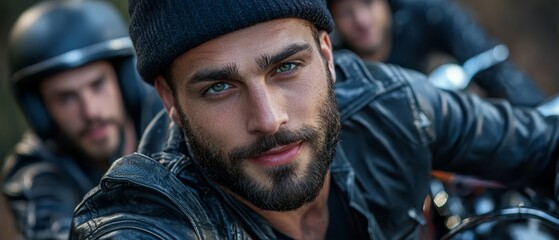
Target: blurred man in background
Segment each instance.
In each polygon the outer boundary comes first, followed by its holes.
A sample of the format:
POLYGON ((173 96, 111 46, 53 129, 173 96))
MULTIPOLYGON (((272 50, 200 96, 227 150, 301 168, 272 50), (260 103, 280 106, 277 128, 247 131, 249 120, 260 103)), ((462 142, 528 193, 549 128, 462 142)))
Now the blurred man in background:
POLYGON ((46 1, 33 6, 22 14, 14 25, 9 37, 9 67, 14 95, 33 130, 26 133, 6 161, 2 171, 2 190, 16 219, 16 223, 25 238, 34 239, 67 239, 73 210, 87 192, 93 187, 115 159, 125 154, 135 151, 141 133, 151 119, 162 107, 154 89, 140 81, 135 68, 135 56, 126 25, 116 10, 109 4, 99 1, 46 1))
MULTIPOLYGON (((445 53, 456 59, 460 63, 497 45, 496 41, 487 36, 485 32, 458 6, 453 1, 439 0, 328 0, 328 6, 336 24, 339 42, 333 41, 337 48, 349 48, 362 58, 368 60, 388 62, 423 72, 428 72, 429 56, 435 51, 445 53)), ((503 98, 509 100, 513 105, 526 106, 535 106, 544 100, 544 94, 529 78, 509 62, 504 62, 479 73, 474 80, 483 90, 487 97, 503 98)))

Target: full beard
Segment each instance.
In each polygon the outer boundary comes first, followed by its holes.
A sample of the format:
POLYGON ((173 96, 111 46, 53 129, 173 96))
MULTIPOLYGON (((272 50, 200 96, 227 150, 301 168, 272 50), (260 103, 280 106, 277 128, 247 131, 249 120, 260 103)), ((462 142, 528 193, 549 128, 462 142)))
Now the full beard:
POLYGON ((64 149, 76 154, 83 156, 96 165, 104 165, 108 164, 110 160, 113 160, 121 156, 120 148, 124 140, 123 136, 124 132, 124 120, 120 118, 109 118, 105 119, 91 119, 86 124, 77 134, 69 134, 64 132, 61 127, 57 127, 60 129, 60 133, 57 137, 57 140, 64 149), (94 127, 98 127, 101 126, 112 126, 119 132, 115 144, 109 144, 110 140, 110 135, 100 143, 97 144, 102 146, 100 147, 86 146, 91 144, 84 141, 85 136, 90 129, 94 127))
POLYGON ((326 68, 327 73, 328 91, 322 102, 319 114, 319 127, 304 126, 296 130, 281 130, 272 135, 262 136, 253 143, 245 146, 238 147, 226 154, 219 142, 201 132, 193 131, 180 107, 178 112, 180 116, 182 127, 188 140, 194 159, 199 165, 204 173, 213 181, 237 194, 250 202, 260 209, 272 211, 289 211, 297 209, 314 200, 322 188, 327 173, 335 155, 335 147, 338 141, 340 125, 334 90, 334 83, 328 68, 326 68), (269 184, 264 184, 249 176, 244 170, 247 160, 280 145, 292 144, 300 141, 307 143, 311 149, 311 160, 301 177, 296 172, 299 166, 298 161, 282 166, 272 167, 266 170, 266 179, 269 184))

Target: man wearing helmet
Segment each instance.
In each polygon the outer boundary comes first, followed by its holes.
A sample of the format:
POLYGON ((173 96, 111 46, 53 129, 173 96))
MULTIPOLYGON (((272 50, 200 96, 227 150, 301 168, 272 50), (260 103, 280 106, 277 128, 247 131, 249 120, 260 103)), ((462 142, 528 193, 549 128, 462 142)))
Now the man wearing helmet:
POLYGON ((115 159, 136 150, 139 137, 149 121, 162 106, 153 89, 139 79, 135 69, 135 55, 128 35, 127 26, 113 7, 106 3, 98 1, 46 1, 30 8, 21 15, 13 27, 9 41, 9 62, 11 73, 11 83, 15 96, 33 131, 26 133, 12 155, 8 156, 2 172, 4 194, 8 199, 18 226, 26 238, 35 239, 67 238, 73 210, 79 201, 94 185, 115 159))
POLYGON ((72 226, 72 237, 79 239, 407 239, 416 234, 419 226, 425 222, 421 214, 424 199, 428 193, 431 168, 477 175, 518 186, 553 182, 554 168, 559 152, 559 117, 545 117, 530 109, 513 109, 507 101, 487 103, 474 96, 437 89, 426 82, 424 75, 394 66, 379 64, 366 65, 349 51, 333 53, 328 33, 334 25, 323 0, 178 0, 172 1, 130 0, 129 7, 131 18, 130 34, 138 54, 138 69, 144 80, 155 85, 169 115, 158 115, 141 140, 160 144, 159 151, 148 154, 132 154, 115 161, 99 183, 76 208, 72 226))

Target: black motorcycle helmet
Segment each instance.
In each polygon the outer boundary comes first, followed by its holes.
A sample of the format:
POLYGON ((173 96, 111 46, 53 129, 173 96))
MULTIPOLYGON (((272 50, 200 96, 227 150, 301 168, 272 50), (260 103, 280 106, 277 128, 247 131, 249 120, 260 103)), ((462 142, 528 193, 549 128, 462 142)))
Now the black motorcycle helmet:
POLYGON ((23 111, 29 123, 38 135, 45 140, 55 137, 55 125, 42 101, 39 91, 39 83, 47 77, 62 71, 81 66, 99 60, 109 60, 114 66, 122 93, 125 108, 132 117, 140 116, 140 99, 143 93, 144 89, 135 68, 135 57, 133 47, 129 38, 127 25, 116 10, 107 3, 99 1, 80 1, 61 0, 42 2, 25 11, 19 18, 10 33, 8 47, 11 83, 16 99, 23 111))

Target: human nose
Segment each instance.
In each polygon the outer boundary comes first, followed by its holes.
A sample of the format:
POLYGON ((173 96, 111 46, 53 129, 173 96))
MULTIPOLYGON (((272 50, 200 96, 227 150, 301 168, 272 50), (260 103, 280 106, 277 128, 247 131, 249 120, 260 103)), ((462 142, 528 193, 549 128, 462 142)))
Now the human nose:
POLYGON ((102 106, 95 100, 95 98, 94 94, 84 93, 80 98, 82 114, 83 117, 87 119, 91 119, 95 118, 99 116, 101 111, 100 110, 102 106))
POLYGON ((249 97, 250 104, 248 104, 249 108, 248 107, 249 117, 247 123, 247 127, 249 132, 254 134, 269 135, 278 131, 280 127, 288 122, 288 115, 284 106, 281 96, 274 95, 271 91, 261 90, 262 91, 253 92, 249 97))
POLYGON ((366 24, 369 20, 372 14, 373 13, 369 12, 366 8, 357 8, 359 9, 354 9, 353 17, 355 22, 359 24, 366 24))

